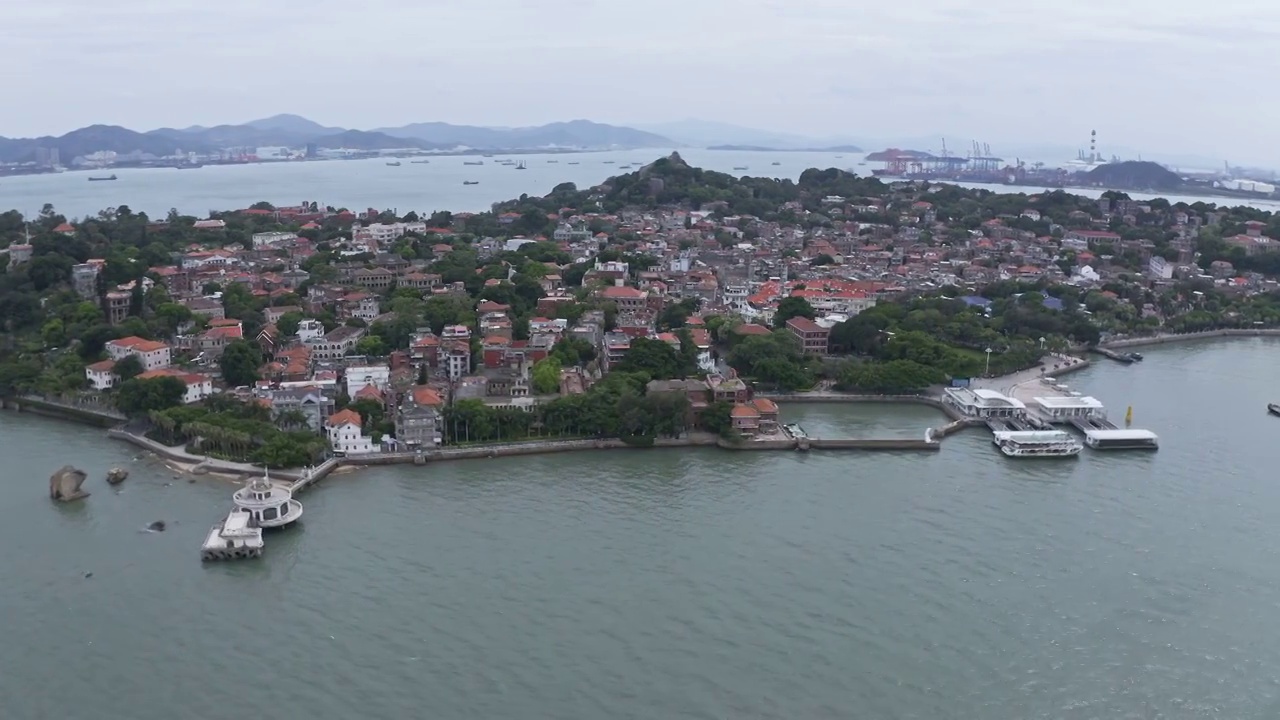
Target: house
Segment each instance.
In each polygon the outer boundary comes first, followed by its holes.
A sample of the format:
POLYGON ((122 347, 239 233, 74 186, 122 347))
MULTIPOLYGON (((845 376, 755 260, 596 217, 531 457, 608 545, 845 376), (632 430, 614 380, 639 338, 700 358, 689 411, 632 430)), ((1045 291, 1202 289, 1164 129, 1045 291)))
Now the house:
POLYGON ((437 447, 442 441, 442 410, 444 403, 440 395, 433 389, 425 386, 417 386, 409 390, 397 408, 395 418, 395 433, 398 441, 412 449, 437 447))
POLYGON ((317 360, 333 360, 340 359, 353 349, 366 332, 364 328, 343 325, 336 328, 321 338, 315 339, 309 339, 305 341, 312 350, 312 357, 317 360))
POLYGON ((731 411, 732 428, 743 437, 755 436, 760 430, 760 413, 752 404, 740 403, 734 406, 731 411))
POLYGON ((182 381, 186 386, 186 392, 183 400, 184 404, 190 404, 201 401, 213 394, 212 380, 209 376, 197 373, 188 373, 175 368, 164 368, 145 372, 139 375, 138 379, 150 379, 164 377, 173 377, 182 381))
POLYGON ((714 402, 746 403, 750 397, 750 390, 742 380, 731 370, 728 377, 716 374, 708 375, 706 380, 714 402))
POLYGON ((92 389, 100 391, 107 390, 115 386, 119 381, 119 376, 114 373, 114 368, 116 361, 108 359, 88 365, 85 370, 87 380, 92 389))
POLYGON ((306 426, 316 432, 322 432, 325 419, 333 414, 335 402, 332 398, 324 394, 318 386, 308 385, 276 389, 270 393, 270 402, 273 413, 278 420, 283 414, 295 411, 305 417, 306 426))
POLYGON ((786 327, 792 334, 798 338, 805 353, 820 355, 826 355, 828 351, 828 337, 831 329, 823 326, 812 320, 802 317, 793 317, 786 321, 786 327))
POLYGON ((354 365, 346 368, 345 372, 346 392, 349 397, 355 398, 362 389, 370 386, 379 391, 385 391, 389 385, 391 371, 389 366, 385 364, 377 364, 375 365, 354 365))
POLYGON ((220 358, 227 345, 234 341, 243 338, 243 329, 239 320, 229 319, 211 321, 213 325, 197 338, 197 349, 208 358, 213 359, 220 358))
POLYGON ((135 336, 130 336, 125 338, 110 341, 106 343, 105 348, 110 358, 118 362, 129 356, 134 355, 138 357, 142 365, 144 371, 148 371, 168 367, 171 362, 171 348, 166 344, 161 342, 148 340, 135 336))
POLYGON ((356 454, 377 452, 371 438, 363 434, 361 415, 352 409, 345 409, 330 416, 325 423, 327 438, 335 453, 340 454, 356 454))
POLYGON ((777 432, 779 424, 779 409, 777 404, 773 401, 767 398, 762 398, 756 397, 751 402, 751 406, 757 411, 759 418, 759 430, 761 434, 772 434, 777 432))

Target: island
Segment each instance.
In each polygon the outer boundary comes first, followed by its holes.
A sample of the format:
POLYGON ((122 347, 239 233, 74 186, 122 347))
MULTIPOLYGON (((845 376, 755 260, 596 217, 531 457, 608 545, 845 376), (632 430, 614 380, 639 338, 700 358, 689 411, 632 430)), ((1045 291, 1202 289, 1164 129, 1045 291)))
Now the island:
POLYGON ((280 468, 310 467, 328 458, 431 457, 452 450, 480 455, 517 443, 540 443, 543 448, 619 445, 643 447, 693 441, 741 447, 796 440, 775 397, 806 392, 915 397, 976 378, 1018 372, 1107 341, 1280 327, 1280 216, 1251 208, 1136 200, 1115 191, 1093 200, 1056 189, 1027 196, 914 181, 887 182, 837 169, 807 169, 797 180, 729 175, 693 167, 675 153, 593 187, 559 184, 543 197, 521 196, 479 213, 356 211, 315 200, 284 207, 267 202, 193 218, 176 212, 153 218, 121 204, 90 217, 66 218, 51 204, 29 218, 16 209, 0 214, 0 400, 79 409, 178 454, 280 468))

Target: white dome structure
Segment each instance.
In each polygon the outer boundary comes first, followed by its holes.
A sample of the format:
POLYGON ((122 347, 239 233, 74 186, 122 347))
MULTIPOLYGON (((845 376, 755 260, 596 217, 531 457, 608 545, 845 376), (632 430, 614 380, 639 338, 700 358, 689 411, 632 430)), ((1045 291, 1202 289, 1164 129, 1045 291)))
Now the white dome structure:
POLYGON ((262 528, 274 528, 283 527, 299 519, 304 511, 301 503, 293 499, 291 491, 286 486, 274 484, 270 481, 268 473, 264 469, 264 476, 251 481, 233 494, 233 500, 238 510, 251 514, 253 524, 262 528))

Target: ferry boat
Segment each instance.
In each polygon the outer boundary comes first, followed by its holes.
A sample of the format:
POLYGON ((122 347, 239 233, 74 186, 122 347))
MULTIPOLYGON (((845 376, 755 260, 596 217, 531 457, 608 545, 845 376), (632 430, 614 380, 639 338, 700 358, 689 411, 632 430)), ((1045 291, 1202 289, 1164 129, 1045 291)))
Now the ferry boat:
POLYGON ((749 169, 747 166, 736 166, 732 168, 735 171, 745 171, 749 169))
POLYGON ((1085 432, 1085 444, 1095 450, 1128 449, 1153 450, 1158 449, 1158 436, 1151 431, 1136 429, 1090 429, 1085 432))
POLYGON ((414 160, 409 162, 411 162, 411 164, 428 164, 431 162, 428 160, 414 160))
POLYGON ((1076 457, 1083 449, 1083 444, 1073 436, 1065 431, 1051 430, 1035 430, 1031 431, 997 431, 993 433, 993 443, 1008 457, 1076 457))
POLYGON ((394 161, 392 162, 387 162, 386 165, 389 166, 394 167, 398 167, 402 164, 398 161, 394 161))
POLYGON ((478 161, 464 161, 462 165, 479 166, 484 165, 484 160, 478 161))
POLYGON ((87 181, 114 181, 118 179, 116 175, 112 174, 113 175, 102 177, 96 177, 90 176, 87 181))
POLYGON ((778 161, 775 161, 771 163, 771 165, 775 166, 779 166, 782 164, 778 161))
POLYGON ((462 185, 478 185, 480 181, 463 181, 462 185))

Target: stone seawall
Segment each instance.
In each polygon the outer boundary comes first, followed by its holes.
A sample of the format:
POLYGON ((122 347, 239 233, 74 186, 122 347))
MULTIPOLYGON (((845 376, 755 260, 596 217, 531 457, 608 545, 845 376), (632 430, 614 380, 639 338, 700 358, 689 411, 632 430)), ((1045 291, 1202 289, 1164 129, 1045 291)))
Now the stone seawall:
POLYGON ((0 409, 8 409, 16 412, 27 413, 55 419, 67 420, 96 427, 109 428, 125 422, 125 417, 96 411, 89 408, 83 408, 31 398, 9 398, 0 400, 0 409))
POLYGON ((1117 349, 1174 343, 1194 340, 1227 337, 1280 336, 1280 328, 1261 328, 1259 329, 1223 329, 1189 333, 1161 335, 1146 337, 1127 338, 1104 343, 1100 346, 1110 349, 1117 349))

